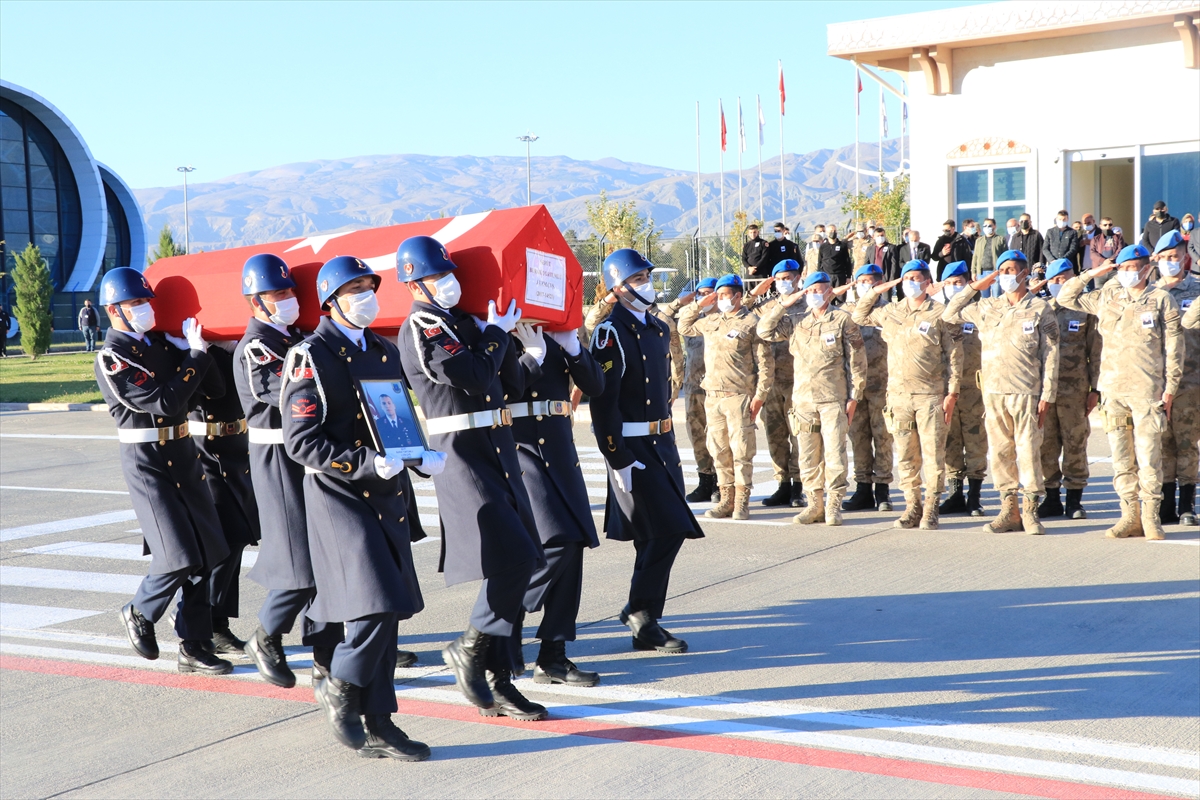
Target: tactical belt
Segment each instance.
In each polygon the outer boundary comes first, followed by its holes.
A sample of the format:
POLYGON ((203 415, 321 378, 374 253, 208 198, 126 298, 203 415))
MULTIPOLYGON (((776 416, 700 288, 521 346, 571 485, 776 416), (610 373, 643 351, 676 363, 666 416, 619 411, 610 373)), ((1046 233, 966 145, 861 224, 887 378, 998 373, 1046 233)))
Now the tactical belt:
POLYGON ((245 418, 230 422, 208 422, 189 420, 187 424, 190 435, 196 437, 207 437, 211 438, 235 435, 247 432, 247 423, 245 418))
POLYGON ((283 435, 281 429, 247 427, 249 443, 267 445, 280 444, 284 443, 283 435))
POLYGON ((672 430, 672 419, 667 419, 644 422, 626 422, 622 424, 622 437, 634 437, 664 434, 672 430))
POLYGON ((118 429, 118 440, 122 443, 157 443, 161 444, 169 440, 182 439, 188 435, 189 424, 185 422, 175 426, 159 428, 129 429, 118 429))
POLYGON ((507 406, 512 418, 518 418, 536 416, 540 419, 541 416, 571 416, 571 405, 569 401, 562 401, 552 400, 550 401, 541 401, 514 403, 507 406))
POLYGON ((426 419, 426 429, 429 434, 433 435, 480 428, 494 428, 500 426, 511 426, 514 414, 507 408, 502 408, 436 418, 426 419))

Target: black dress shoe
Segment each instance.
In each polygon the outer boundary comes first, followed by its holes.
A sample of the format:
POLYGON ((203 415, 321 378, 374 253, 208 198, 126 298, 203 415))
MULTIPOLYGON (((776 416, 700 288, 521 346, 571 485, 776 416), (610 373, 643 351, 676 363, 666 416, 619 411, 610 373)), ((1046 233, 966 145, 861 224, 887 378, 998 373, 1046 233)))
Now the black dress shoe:
POLYGON ((296 684, 296 676, 287 663, 281 642, 281 635, 269 635, 260 627, 246 644, 244 651, 261 675, 268 683, 285 688, 293 688, 296 684))
POLYGON ((593 672, 580 670, 565 655, 565 642, 543 641, 533 672, 533 682, 541 684, 562 684, 572 686, 591 687, 600 683, 600 674, 593 672))
POLYGON ((243 656, 247 642, 239 639, 227 627, 222 630, 214 630, 212 642, 212 652, 218 655, 232 655, 243 656))
POLYGON ((365 758, 390 758, 403 761, 416 762, 428 759, 431 754, 430 748, 424 743, 410 739, 401 729, 396 726, 389 715, 367 715, 365 718, 366 742, 358 751, 359 756, 365 758))
POLYGON ((459 689, 472 704, 482 709, 491 709, 495 702, 487 680, 484 659, 491 637, 469 626, 465 633, 445 648, 442 652, 444 662, 453 671, 459 689))
POLYGON ((686 642, 673 636, 659 625, 657 621, 646 610, 628 614, 626 621, 633 632, 632 646, 637 650, 653 650, 659 652, 671 654, 681 654, 687 652, 688 646, 686 642))
POLYGON ((323 680, 329 677, 332 658, 335 648, 329 647, 313 646, 312 651, 312 657, 311 680, 314 691, 318 681, 323 680))
POLYGON ((496 703, 490 708, 480 708, 480 715, 486 717, 505 716, 518 721, 537 721, 545 719, 548 715, 547 709, 541 705, 530 701, 523 696, 511 681, 511 672, 506 669, 498 669, 492 674, 491 689, 496 703))
POLYGON ((355 750, 361 749, 366 743, 367 738, 360 712, 360 687, 330 676, 318 682, 314 690, 317 701, 324 711, 336 737, 343 745, 355 750))
POLYGON ((210 675, 222 675, 232 673, 233 667, 229 661, 219 658, 205 649, 203 642, 198 640, 185 640, 180 643, 177 663, 179 672, 184 674, 197 672, 210 675))
POLYGON ((129 639, 135 651, 144 658, 150 660, 157 660, 160 654, 153 623, 146 618, 130 603, 121 608, 121 616, 125 623, 129 639))
POLYGON ((397 650, 397 657, 396 668, 406 668, 414 666, 418 660, 418 656, 412 652, 401 650, 397 650))

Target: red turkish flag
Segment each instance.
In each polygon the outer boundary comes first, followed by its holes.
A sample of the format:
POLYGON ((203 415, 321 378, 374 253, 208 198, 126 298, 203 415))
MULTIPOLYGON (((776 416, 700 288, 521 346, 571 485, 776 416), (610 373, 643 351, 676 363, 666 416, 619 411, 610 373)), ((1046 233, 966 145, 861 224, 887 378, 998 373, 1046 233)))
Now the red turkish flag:
POLYGON ((781 60, 779 63, 779 82, 780 104, 780 112, 782 117, 785 113, 785 104, 786 96, 784 80, 784 75, 781 60))
POLYGON ((726 151, 727 143, 727 129, 723 109, 723 102, 719 100, 720 116, 720 124, 721 146, 722 153, 726 151))

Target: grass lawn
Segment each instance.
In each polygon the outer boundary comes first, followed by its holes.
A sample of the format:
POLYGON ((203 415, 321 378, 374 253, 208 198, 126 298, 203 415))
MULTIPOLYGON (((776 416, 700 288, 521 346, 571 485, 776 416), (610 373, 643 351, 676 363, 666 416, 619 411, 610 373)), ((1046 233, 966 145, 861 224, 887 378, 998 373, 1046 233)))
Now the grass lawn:
POLYGON ((24 357, 11 356, 0 360, 0 402, 42 402, 97 403, 103 402, 93 372, 94 355, 87 353, 72 353, 62 355, 42 356, 35 361, 24 357))

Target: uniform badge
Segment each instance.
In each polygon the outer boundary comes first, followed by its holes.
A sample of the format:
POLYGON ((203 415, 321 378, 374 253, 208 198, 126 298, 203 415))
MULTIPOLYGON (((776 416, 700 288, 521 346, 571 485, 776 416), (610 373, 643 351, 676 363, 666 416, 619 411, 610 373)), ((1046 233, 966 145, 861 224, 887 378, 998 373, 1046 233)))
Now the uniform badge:
POLYGON ((932 324, 928 321, 920 322, 916 329, 922 334, 928 334, 932 324))
POLYGON ((1191 307, 1193 300, 1190 298, 1183 300, 1180 304, 1181 310, 1186 311, 1191 307))
POLYGON ((964 322, 962 329, 962 333, 966 335, 974 334, 976 329, 974 323, 968 322, 964 322))
POLYGON ((1147 312, 1141 315, 1141 324, 1143 328, 1154 328, 1154 317, 1152 313, 1147 312))
POLYGON ((1080 320, 1068 320, 1068 332, 1074 333, 1080 330, 1080 320))
POLYGON ((731 339, 737 339, 741 337, 741 332, 737 330, 731 330, 726 334, 726 338, 731 339))
POLYGON ((130 379, 133 384, 139 387, 143 386, 148 381, 149 377, 146 372, 139 370, 130 379))
POLYGON ((1036 323, 1032 321, 1026 321, 1022 323, 1022 333, 1025 335, 1031 335, 1035 333, 1036 329, 1036 323))
MULTIPOLYGON (((464 348, 460 343, 451 339, 447 339, 447 341, 441 343, 441 348, 453 356, 459 354, 464 348)), ((496 344, 497 343, 491 343, 493 350, 496 344)))
POLYGON ((403 267, 404 271, 406 275, 410 275, 414 272, 414 267, 412 263, 405 263, 403 267))
POLYGON ((324 280, 321 282, 320 291, 323 293, 328 290, 328 280, 324 280))
POLYGON ((297 367, 292 371, 291 380, 311 380, 314 376, 313 369, 310 367, 297 367))
POLYGON ((605 373, 611 370, 613 366, 613 361, 609 360, 611 361, 606 361, 602 363, 602 369, 605 373))
POLYGON ((291 411, 292 419, 310 419, 316 416, 317 407, 316 403, 312 399, 301 397, 291 403, 291 411))
POLYGON ((432 338, 436 336, 440 335, 444 332, 440 326, 435 326, 424 330, 424 335, 428 338, 432 338))
POLYGON ((244 279, 244 283, 248 288, 251 284, 253 279, 252 276, 247 275, 244 279))
POLYGON ((826 347, 831 347, 836 345, 837 339, 836 334, 830 333, 824 336, 824 343, 826 347))

